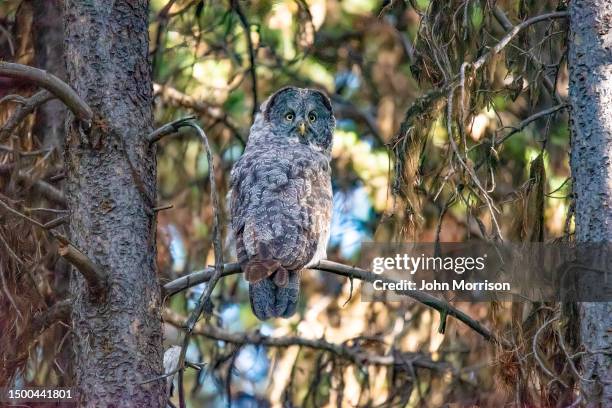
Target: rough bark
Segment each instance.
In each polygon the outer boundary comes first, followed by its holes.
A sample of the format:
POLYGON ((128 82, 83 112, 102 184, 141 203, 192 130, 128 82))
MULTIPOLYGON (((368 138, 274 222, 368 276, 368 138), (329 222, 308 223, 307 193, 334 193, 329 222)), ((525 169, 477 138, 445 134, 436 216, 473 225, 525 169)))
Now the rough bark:
POLYGON ((148 0, 65 0, 65 31, 67 70, 70 83, 95 112, 91 130, 83 129, 71 114, 67 121, 65 159, 67 175, 67 194, 70 204, 70 226, 72 242, 93 261, 108 273, 108 285, 104 296, 97 297, 90 293, 81 275, 72 273, 71 291, 74 302, 72 317, 73 322, 76 381, 81 405, 91 407, 119 406, 124 407, 164 407, 164 380, 142 383, 162 374, 162 337, 160 311, 160 290, 156 275, 154 214, 152 210, 155 192, 155 155, 144 138, 152 129, 152 87, 148 54, 148 0))
MULTIPOLYGON (((576 240, 580 242, 612 242, 612 3, 608 0, 572 0, 570 4, 570 36, 568 61, 570 76, 569 93, 572 110, 571 122, 572 132, 571 165, 576 203, 575 215, 576 231, 576 240)), ((587 352, 582 359, 584 381, 581 386, 585 403, 590 407, 612 407, 612 360, 609 354, 612 341, 612 303, 583 303, 579 305, 581 341, 587 352), (607 348, 608 354, 600 352, 607 348)))

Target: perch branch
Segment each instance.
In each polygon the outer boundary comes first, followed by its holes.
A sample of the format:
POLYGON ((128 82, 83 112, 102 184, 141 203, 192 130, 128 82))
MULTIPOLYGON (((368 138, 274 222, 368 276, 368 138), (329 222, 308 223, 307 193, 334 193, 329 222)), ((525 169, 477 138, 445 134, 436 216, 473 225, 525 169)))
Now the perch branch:
MULTIPOLYGON (((509 344, 503 339, 498 338, 486 328, 465 313, 451 305, 447 302, 434 296, 424 292, 395 290, 397 294, 410 297, 419 302, 440 312, 454 317, 475 331, 487 340, 501 345, 505 347, 509 344)), ((322 260, 315 266, 309 268, 371 283, 377 280, 388 283, 398 283, 395 281, 362 269, 326 260, 322 260)), ((214 268, 206 268, 206 269, 181 277, 164 285, 164 291, 166 296, 170 296, 188 288, 210 280, 214 273, 214 268)), ((222 276, 227 276, 240 273, 241 272, 239 264, 235 263, 224 264, 222 276)))
POLYGON ((70 108, 77 117, 89 126, 93 117, 93 111, 77 93, 67 84, 54 75, 40 69, 20 64, 4 62, 0 62, 0 76, 14 78, 31 81, 44 88, 60 99, 64 104, 70 108))

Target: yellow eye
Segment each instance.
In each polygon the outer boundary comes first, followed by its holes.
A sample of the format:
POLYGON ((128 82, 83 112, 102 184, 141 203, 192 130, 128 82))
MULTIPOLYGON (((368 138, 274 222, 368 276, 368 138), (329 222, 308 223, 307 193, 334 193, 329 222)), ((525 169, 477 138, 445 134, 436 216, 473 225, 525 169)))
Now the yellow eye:
POLYGON ((288 121, 293 121, 294 117, 294 114, 290 112, 285 115, 285 119, 288 121))
POLYGON ((309 121, 312 123, 314 123, 315 122, 317 118, 315 114, 314 113, 310 113, 308 117, 309 121))

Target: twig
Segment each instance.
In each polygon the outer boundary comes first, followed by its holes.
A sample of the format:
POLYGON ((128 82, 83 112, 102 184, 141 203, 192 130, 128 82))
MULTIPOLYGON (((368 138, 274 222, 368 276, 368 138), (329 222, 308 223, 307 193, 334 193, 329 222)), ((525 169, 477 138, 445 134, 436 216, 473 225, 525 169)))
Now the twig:
POLYGON ((238 0, 231 0, 231 6, 238 16, 241 24, 245 32, 249 57, 249 69, 251 77, 252 92, 253 96, 252 121, 254 122, 256 114, 259 108, 258 104, 257 81, 255 58, 255 53, 251 37, 250 27, 247 19, 241 8, 238 0))
POLYGON ((544 110, 543 110, 532 115, 525 119, 515 126, 506 126, 498 130, 500 130, 508 128, 512 129, 509 133, 495 140, 495 146, 498 146, 506 141, 508 138, 524 129, 528 125, 533 122, 543 117, 551 114, 556 112, 569 106, 568 104, 560 104, 544 110))
POLYGON ((152 132, 147 136, 147 140, 149 144, 155 143, 165 136, 178 132, 181 127, 187 126, 187 122, 196 118, 193 116, 189 116, 187 117, 178 119, 164 125, 152 132))
POLYGON ((99 296, 103 293, 106 286, 106 282, 107 276, 100 267, 95 264, 84 254, 74 246, 71 244, 60 244, 58 251, 58 253, 76 268, 82 274, 86 281, 90 290, 94 296, 99 296))
MULTIPOLYGON (((361 365, 365 364, 382 366, 403 365, 404 361, 393 355, 375 355, 362 351, 358 347, 350 347, 345 344, 335 344, 322 339, 311 339, 295 336, 272 337, 264 335, 258 332, 245 332, 239 333, 226 331, 212 325, 199 324, 193 329, 193 334, 202 336, 212 339, 240 345, 254 344, 272 347, 285 348, 293 346, 298 346, 326 351, 356 364, 361 365)), ((408 357, 416 367, 445 371, 452 370, 451 366, 432 361, 417 353, 410 353, 408 357)), ((182 321, 181 316, 167 309, 164 313, 164 321, 179 327, 182 321)))
POLYGON ((65 215, 58 217, 48 222, 43 225, 45 229, 50 230, 58 227, 67 223, 69 219, 69 215, 65 215))
POLYGON ((209 170, 209 180, 211 192, 211 198, 213 209, 213 241, 215 264, 214 272, 210 278, 208 284, 198 300, 194 309, 188 320, 185 323, 186 330, 180 355, 178 367, 180 368, 178 375, 179 395, 179 404, 181 408, 185 408, 185 403, 183 381, 183 373, 185 365, 185 356, 191 334, 200 316, 204 311, 207 318, 210 313, 209 308, 209 304, 212 293, 223 272, 223 256, 219 216, 219 202, 215 178, 215 174, 212 151, 205 133, 195 122, 189 121, 180 121, 172 125, 178 128, 185 126, 193 128, 201 139, 206 150, 209 170))
MULTIPOLYGON (((424 292, 420 292, 415 290, 408 291, 394 290, 397 294, 410 297, 419 302, 440 312, 445 312, 459 320, 475 331, 487 340, 500 344, 505 347, 510 345, 504 339, 498 338, 486 328, 466 314, 443 300, 424 292)), ((322 260, 316 265, 308 268, 360 280, 371 283, 378 280, 388 283, 397 283, 394 280, 382 277, 371 272, 358 268, 326 260, 322 260)), ((167 296, 175 294, 190 287, 209 281, 214 273, 212 268, 208 268, 179 278, 164 285, 164 291, 167 296)), ((222 276, 227 276, 240 273, 241 272, 239 264, 235 263, 224 264, 222 276)))
MULTIPOLYGON (((493 8, 493 15, 503 28, 508 32, 514 29, 514 26, 499 5, 495 5, 493 8)), ((541 73, 542 77, 543 83, 545 87, 551 96, 557 103, 561 103, 561 99, 556 91, 556 88, 554 83, 549 77, 547 73, 544 71, 541 73)), ((527 54, 534 64, 541 68, 542 66, 541 62, 538 59, 533 50, 529 50, 527 54)))
MULTIPOLYGON (((528 19, 513 27, 497 44, 475 61, 469 65, 472 69, 472 71, 476 71, 482 67, 489 59, 503 50, 508 43, 518 35, 523 30, 534 24, 543 21, 568 17, 568 13, 564 11, 543 14, 528 19)), ((404 122, 401 127, 401 129, 407 128, 409 124, 405 122, 415 117, 420 113, 424 112, 441 99, 449 95, 449 92, 457 87, 460 77, 460 73, 458 73, 442 87, 431 90, 413 102, 407 111, 404 122)), ((397 138, 404 137, 401 131, 397 138)))
POLYGON ((480 191, 489 210, 495 229, 498 238, 503 241, 501 230, 497 221, 497 217, 495 215, 495 211, 499 212, 490 196, 479 180, 473 168, 467 165, 460 153, 452 132, 452 116, 453 98, 454 88, 450 89, 447 99, 447 129, 449 141, 453 151, 459 162, 466 172, 471 177, 472 181, 480 191))
POLYGON ((543 324, 536 332, 533 338, 532 343, 532 350, 535 358, 538 364, 543 371, 549 376, 560 383, 564 388, 568 388, 568 385, 564 383, 561 379, 548 369, 540 357, 538 351, 538 338, 542 331, 548 326, 552 323, 559 319, 558 317, 554 317, 543 324))
POLYGON ((166 205, 158 206, 153 208, 152 211, 157 212, 163 211, 166 210, 171 209, 175 206, 172 204, 168 204, 166 205))
POLYGON ((43 90, 38 92, 29 98, 25 99, 22 105, 17 109, 15 111, 0 129, 0 140, 2 140, 9 136, 18 125, 24 119, 42 104, 54 98, 53 94, 45 90, 43 90))
POLYGON ((46 89, 58 98, 73 111, 74 114, 89 127, 93 117, 93 111, 77 93, 66 83, 54 75, 40 69, 20 64, 4 62, 0 62, 0 76, 29 80, 46 89))
POLYGON ((53 224, 49 227, 30 217, 14 209, 2 200, 0 200, 0 205, 13 214, 48 232, 54 238, 60 243, 58 253, 76 268, 83 276, 86 280, 91 293, 98 297, 102 295, 106 289, 107 275, 102 268, 94 263, 84 254, 79 250, 64 236, 52 230, 53 224))

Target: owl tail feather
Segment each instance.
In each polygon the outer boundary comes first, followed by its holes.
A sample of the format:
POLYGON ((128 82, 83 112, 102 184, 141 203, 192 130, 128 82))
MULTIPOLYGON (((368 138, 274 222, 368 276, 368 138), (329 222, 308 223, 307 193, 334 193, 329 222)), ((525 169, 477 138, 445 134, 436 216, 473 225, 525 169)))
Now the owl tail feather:
POLYGON ((274 317, 289 317, 295 313, 299 294, 299 287, 300 271, 289 272, 280 262, 272 257, 267 244, 259 242, 256 255, 242 264, 242 269, 249 284, 249 294, 252 310, 258 319, 263 320, 274 317))
MULTIPOLYGON (((293 315, 296 311, 299 297, 299 286, 300 272, 286 272, 287 280, 286 285, 281 287, 276 284, 274 277, 268 277, 258 281, 249 283, 249 294, 252 311, 259 320, 265 320, 270 318, 279 317, 287 318, 293 315)), ((278 270, 274 275, 278 275, 278 270)))
POLYGON ((288 273, 286 269, 282 267, 279 261, 272 259, 258 259, 254 258, 249 260, 243 268, 246 280, 252 283, 256 283, 273 275, 273 282, 279 287, 285 287, 288 283, 288 273))

